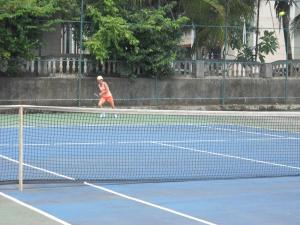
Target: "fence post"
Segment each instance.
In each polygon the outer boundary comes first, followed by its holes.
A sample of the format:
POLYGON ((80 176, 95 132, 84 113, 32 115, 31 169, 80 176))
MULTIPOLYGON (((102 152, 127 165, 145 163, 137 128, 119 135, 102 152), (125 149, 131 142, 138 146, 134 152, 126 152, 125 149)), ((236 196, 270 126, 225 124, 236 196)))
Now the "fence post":
POLYGON ((19 111, 19 154, 18 152, 19 170, 18 174, 19 182, 19 190, 22 191, 23 191, 23 121, 23 106, 20 106, 19 111))
POLYGON ((288 58, 286 61, 286 71, 285 75, 284 90, 284 103, 286 104, 288 100, 288 77, 290 74, 290 66, 288 58))

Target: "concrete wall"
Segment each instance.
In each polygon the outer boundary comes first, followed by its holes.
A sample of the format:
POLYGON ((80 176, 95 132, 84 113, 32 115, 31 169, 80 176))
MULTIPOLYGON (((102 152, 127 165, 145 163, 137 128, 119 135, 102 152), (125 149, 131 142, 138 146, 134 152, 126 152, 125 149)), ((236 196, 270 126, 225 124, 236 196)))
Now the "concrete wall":
MULTIPOLYGON (((209 79, 205 78, 201 79, 189 79, 180 78, 167 80, 141 79, 132 80, 125 78, 106 78, 107 81, 118 105, 135 106, 160 104, 175 105, 190 105, 213 104, 220 104, 224 98, 226 103, 231 104, 243 103, 256 104, 265 104, 284 103, 285 92, 289 96, 288 103, 295 103, 299 104, 300 100, 299 88, 300 86, 300 79, 290 78, 286 82, 284 78, 235 78, 223 80, 221 78, 209 79), (287 92, 284 90, 287 86, 287 92)), ((0 104, 28 104, 53 105, 76 106, 78 103, 78 80, 73 78, 0 78, 0 104)), ((85 78, 81 80, 80 98, 82 106, 97 106, 97 100, 93 93, 98 92, 96 82, 94 78, 85 78)))

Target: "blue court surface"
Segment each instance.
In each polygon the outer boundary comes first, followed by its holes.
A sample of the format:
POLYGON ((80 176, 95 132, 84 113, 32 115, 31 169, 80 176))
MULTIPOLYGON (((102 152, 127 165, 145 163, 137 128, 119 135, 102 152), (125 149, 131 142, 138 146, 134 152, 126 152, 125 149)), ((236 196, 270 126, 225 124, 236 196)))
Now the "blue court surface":
MULTIPOLYGON (((97 224, 148 225, 166 224, 175 225, 205 224, 234 225, 298 225, 300 221, 299 207, 300 203, 300 177, 290 177, 286 178, 265 178, 230 180, 202 181, 181 182, 177 183, 136 184, 118 185, 98 185, 126 196, 121 196, 93 187, 82 185, 26 185, 24 192, 19 192, 15 186, 0 186, 0 191, 32 206, 52 215, 68 224, 88 225, 97 224)), ((1 215, 1 221, 6 221, 6 215, 1 215)), ((28 218, 22 218, 25 225, 28 218)), ((12 210, 17 217, 18 211, 12 210)), ((38 219, 35 224, 41 224, 38 219)), ((6 225, 10 223, 0 223, 6 225)))
MULTIPOLYGON (((115 225, 157 224, 184 225, 194 224, 251 225, 300 225, 300 131, 295 129, 280 129, 281 124, 272 128, 258 124, 243 126, 232 123, 225 124, 217 123, 206 124, 202 123, 196 124, 192 122, 188 124, 175 123, 143 125, 145 119, 137 124, 116 123, 123 118, 110 119, 110 124, 86 124, 82 126, 61 124, 54 125, 24 126, 24 192, 19 192, 15 184, 0 184, 0 204, 4 205, 11 201, 33 211, 40 210, 53 222, 53 216, 58 224, 68 224, 89 225, 96 224, 115 225)), ((7 126, 0 129, 0 141, 0 181, 15 181, 18 177, 18 128, 7 126)), ((3 222, 15 210, 13 206, 10 211, 1 216, 3 222)), ((0 224, 7 225, 5 221, 0 224)))

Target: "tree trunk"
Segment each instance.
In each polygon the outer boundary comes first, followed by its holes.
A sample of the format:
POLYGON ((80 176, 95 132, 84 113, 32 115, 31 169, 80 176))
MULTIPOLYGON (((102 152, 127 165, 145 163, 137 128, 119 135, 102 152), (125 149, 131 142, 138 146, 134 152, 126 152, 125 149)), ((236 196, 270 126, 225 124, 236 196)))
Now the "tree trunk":
POLYGON ((288 11, 286 15, 282 17, 282 23, 284 35, 285 44, 286 56, 287 60, 291 60, 293 59, 292 52, 291 44, 290 29, 289 19, 290 17, 290 12, 288 11))
POLYGON ((259 25, 260 9, 260 0, 258 0, 257 3, 257 10, 256 25, 256 33, 255 48, 255 61, 257 61, 258 53, 258 45, 259 29, 259 25))

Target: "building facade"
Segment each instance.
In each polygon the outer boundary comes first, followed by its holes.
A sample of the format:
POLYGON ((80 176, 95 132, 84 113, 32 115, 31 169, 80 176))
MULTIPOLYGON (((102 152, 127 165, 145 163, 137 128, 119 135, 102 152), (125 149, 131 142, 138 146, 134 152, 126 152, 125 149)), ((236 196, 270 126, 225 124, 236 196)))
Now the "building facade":
MULTIPOLYGON (((266 57, 266 62, 273 62, 279 60, 286 60, 286 53, 284 35, 283 31, 282 26, 276 16, 276 13, 274 9, 274 1, 267 2, 265 1, 261 1, 260 15, 259 20, 259 37, 263 36, 263 31, 266 30, 270 31, 274 31, 279 43, 279 48, 275 55, 271 55, 271 54, 266 57)), ((294 34, 290 30, 292 51, 293 59, 300 59, 300 32, 294 34)), ((296 15, 300 14, 300 9, 296 6, 292 6, 290 13, 290 22, 294 19, 296 15)), ((253 40, 253 45, 255 45, 255 33, 253 40)), ((255 23, 256 25, 256 20, 255 23)))

